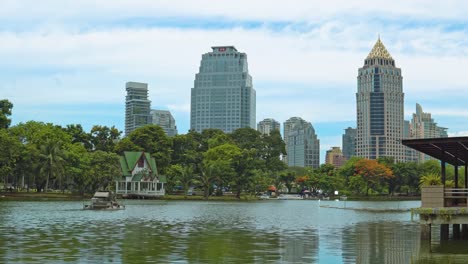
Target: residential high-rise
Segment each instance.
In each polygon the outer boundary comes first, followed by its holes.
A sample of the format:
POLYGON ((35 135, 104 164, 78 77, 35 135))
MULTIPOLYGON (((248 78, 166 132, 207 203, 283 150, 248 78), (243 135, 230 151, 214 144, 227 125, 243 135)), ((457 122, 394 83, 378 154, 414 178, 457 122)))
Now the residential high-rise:
POLYGON ((370 159, 376 159, 380 157, 392 157, 397 161, 405 161, 405 151, 404 147, 401 143, 404 133, 404 96, 402 84, 402 77, 400 68, 395 67, 395 62, 379 38, 364 62, 364 66, 359 69, 357 78, 358 84, 358 90, 356 94, 357 104, 357 126, 356 149, 356 155, 362 157, 370 159))
POLYGON ((166 135, 171 137, 177 135, 178 133, 177 128, 174 117, 172 115, 170 111, 164 110, 155 110, 151 109, 152 122, 153 124, 158 125, 166 132, 166 135))
POLYGON ((258 131, 263 134, 269 135, 272 130, 280 130, 280 123, 275 120, 271 118, 267 118, 262 121, 260 121, 257 125, 257 131, 258 131))
POLYGON ((346 159, 350 159, 352 156, 356 156, 355 146, 357 130, 356 131, 356 128, 347 127, 349 128, 345 129, 345 133, 342 135, 342 139, 343 155, 346 159))
MULTIPOLYGON (((431 113, 424 112, 420 104, 416 104, 416 113, 413 114, 412 119, 410 125, 410 138, 416 139, 431 138, 435 138, 446 137, 448 136, 447 132, 447 128, 441 127, 437 125, 437 124, 431 116, 431 113)), ((431 159, 431 157, 421 152, 414 151, 416 154, 416 160, 419 162, 423 162, 427 160, 431 159)))
POLYGON ((305 121, 301 118, 292 118, 285 122, 285 131, 288 124, 288 132, 285 132, 285 141, 287 141, 286 147, 287 155, 287 163, 289 166, 308 167, 318 168, 320 163, 320 142, 311 123, 305 121), (287 122, 289 121, 295 121, 293 122, 287 122))
POLYGON ((126 98, 125 121, 125 134, 127 135, 137 128, 144 126, 151 123, 150 106, 151 102, 148 98, 148 86, 146 83, 132 82, 126 82, 126 89, 127 93, 126 98))
POLYGON ((239 128, 249 127, 255 129, 256 121, 256 93, 252 85, 252 78, 248 72, 247 55, 244 53, 238 52, 234 46, 211 47, 213 51, 203 54, 199 70, 195 77, 194 86, 191 90, 191 113, 190 128, 200 132, 205 129, 212 128, 220 129, 227 133, 231 132, 239 128))
POLYGON ((326 164, 328 164, 332 165, 337 168, 343 166, 346 161, 346 159, 343 155, 342 151, 341 151, 340 147, 332 147, 331 149, 326 151, 326 164))

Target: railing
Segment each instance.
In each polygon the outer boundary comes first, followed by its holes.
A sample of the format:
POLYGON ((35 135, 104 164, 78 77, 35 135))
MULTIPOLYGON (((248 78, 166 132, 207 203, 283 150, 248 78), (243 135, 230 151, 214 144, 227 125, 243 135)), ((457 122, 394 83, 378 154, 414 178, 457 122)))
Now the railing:
POLYGON ((468 198, 468 188, 444 188, 444 203, 445 207, 466 207, 468 203, 467 204, 468 198))
POLYGON ((157 196, 161 196, 165 195, 165 191, 163 190, 154 191, 150 190, 125 190, 120 189, 116 190, 117 195, 118 194, 123 194, 138 195, 157 196))
POLYGON ((421 198, 422 202, 422 207, 427 208, 454 207, 467 207, 468 203, 468 188, 445 188, 442 186, 427 186, 422 188, 422 194, 421 198))

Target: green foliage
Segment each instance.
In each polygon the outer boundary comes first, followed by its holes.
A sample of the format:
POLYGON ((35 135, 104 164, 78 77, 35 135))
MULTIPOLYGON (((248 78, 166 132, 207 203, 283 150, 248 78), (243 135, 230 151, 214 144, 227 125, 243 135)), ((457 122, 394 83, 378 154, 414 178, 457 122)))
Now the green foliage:
POLYGON ((0 100, 0 129, 6 129, 10 126, 11 122, 11 119, 8 118, 12 113, 13 104, 8 100, 6 99, 2 99, 4 100, 0 100))
POLYGON ((423 186, 441 185, 442 185, 442 182, 440 177, 438 174, 430 173, 421 177, 420 181, 420 185, 423 186))
POLYGON ((8 177, 13 171, 16 165, 16 163, 20 156, 21 152, 21 146, 20 142, 17 138, 13 136, 6 130, 0 128, 0 144, 1 148, 0 155, 0 176, 3 176, 3 181, 5 189, 6 188, 8 177))
POLYGON ((91 136, 91 141, 95 150, 99 150, 107 152, 110 152, 114 150, 116 142, 118 141, 122 132, 117 129, 113 126, 110 128, 106 126, 95 125, 91 130, 90 134, 91 136))

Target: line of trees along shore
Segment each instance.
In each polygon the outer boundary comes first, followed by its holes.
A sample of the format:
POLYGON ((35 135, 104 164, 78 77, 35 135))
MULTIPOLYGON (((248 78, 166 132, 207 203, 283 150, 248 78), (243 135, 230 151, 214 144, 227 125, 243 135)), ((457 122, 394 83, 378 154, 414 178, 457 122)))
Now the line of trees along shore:
MULTIPOLYGON (((91 193, 99 189, 114 189, 114 179, 121 175, 119 157, 125 151, 145 151, 155 157, 159 174, 167 177, 166 191, 170 193, 180 190, 186 195, 189 188, 194 187, 202 192, 205 198, 228 191, 240 197, 242 193, 253 194, 266 191, 270 186, 274 186, 279 190, 299 192, 305 190, 330 194, 337 190, 347 195, 414 194, 419 193, 419 183, 422 176, 440 174, 440 165, 438 161, 432 160, 421 164, 411 163, 395 163, 392 158, 383 158, 376 160, 368 160, 356 157, 351 158, 342 168, 337 169, 330 165, 322 165, 318 168, 289 167, 279 158, 287 153, 279 131, 274 131, 269 135, 263 135, 251 128, 240 128, 229 134, 216 129, 208 129, 200 133, 193 131, 169 138, 160 126, 148 125, 137 129, 122 139, 122 132, 114 127, 95 125, 88 133, 78 124, 72 124, 64 127, 48 123, 32 121, 11 126, 9 117, 14 104, 6 100, 0 100, 0 175, 4 189, 46 192, 52 189, 64 192, 91 193)), ((454 169, 448 166, 447 178, 453 180, 454 169)))

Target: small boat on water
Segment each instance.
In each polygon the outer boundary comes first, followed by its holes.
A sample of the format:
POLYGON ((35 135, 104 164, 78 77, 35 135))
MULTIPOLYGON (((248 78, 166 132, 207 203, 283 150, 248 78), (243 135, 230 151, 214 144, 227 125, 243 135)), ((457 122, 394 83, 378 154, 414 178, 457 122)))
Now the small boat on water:
POLYGON ((116 196, 110 191, 97 191, 91 199, 90 203, 83 206, 84 211, 85 210, 120 210, 125 209, 125 206, 121 204, 116 200, 116 196))

